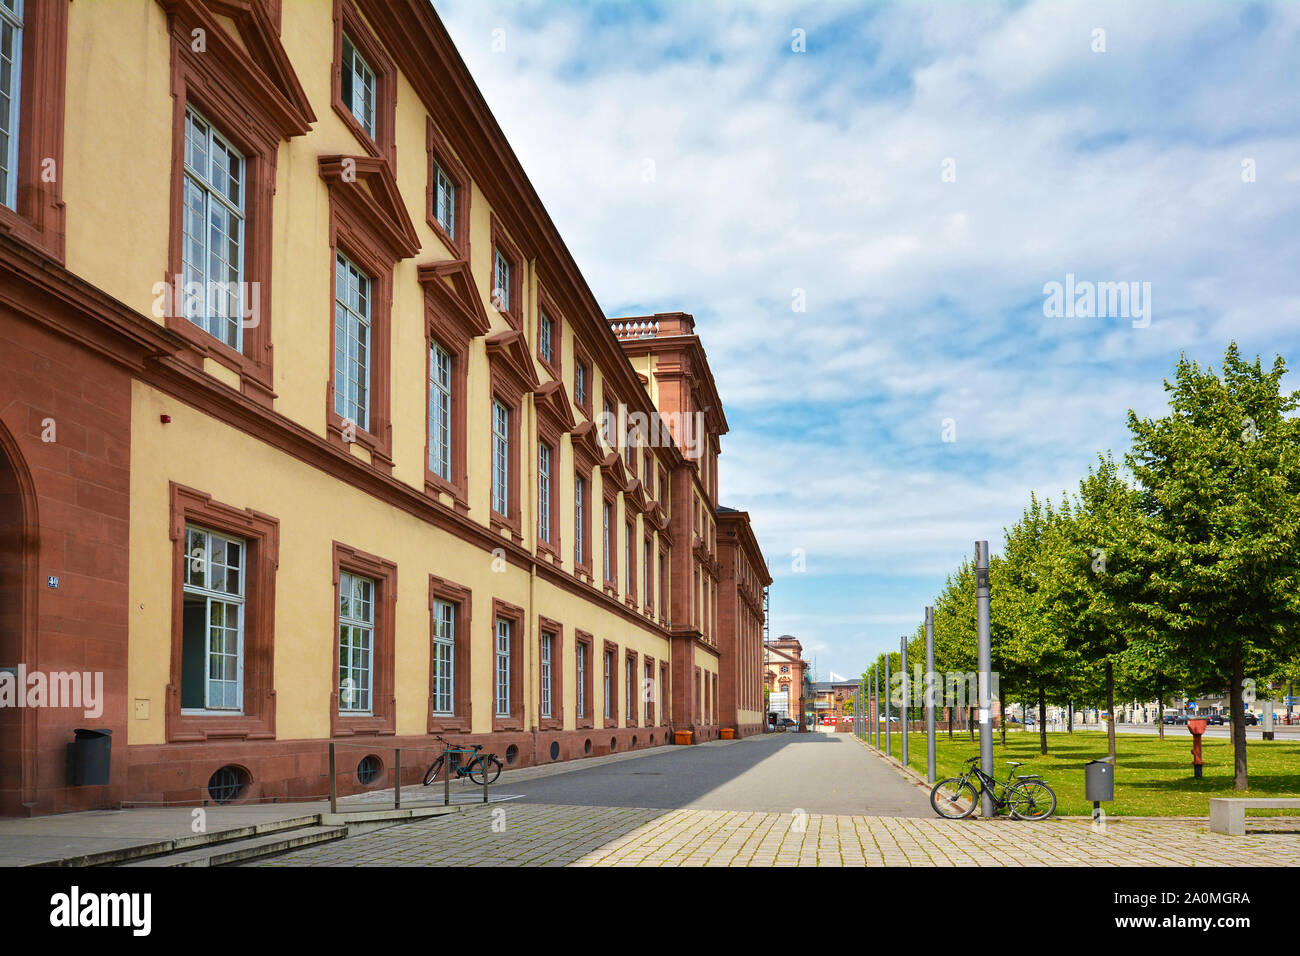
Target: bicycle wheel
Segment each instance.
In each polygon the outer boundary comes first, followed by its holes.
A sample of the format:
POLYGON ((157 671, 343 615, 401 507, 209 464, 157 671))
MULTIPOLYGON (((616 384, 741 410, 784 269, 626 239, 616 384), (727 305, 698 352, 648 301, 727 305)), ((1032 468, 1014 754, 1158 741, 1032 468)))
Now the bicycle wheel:
POLYGON ((502 765, 495 755, 489 754, 475 758, 467 771, 471 781, 479 785, 494 783, 502 771, 502 765))
POLYGON ((978 806, 978 796, 974 786, 960 778, 952 778, 938 782, 932 790, 930 798, 932 807, 939 816, 949 819, 963 819, 970 816, 978 806))
POLYGON ((1033 821, 1046 819, 1054 812, 1057 802, 1056 796, 1049 786, 1039 781, 1029 781, 1011 787, 1008 793, 1008 801, 1012 818, 1033 821))
POLYGON ((444 764, 444 757, 440 756, 433 763, 426 772, 422 783, 426 786, 431 785, 437 778, 444 764))

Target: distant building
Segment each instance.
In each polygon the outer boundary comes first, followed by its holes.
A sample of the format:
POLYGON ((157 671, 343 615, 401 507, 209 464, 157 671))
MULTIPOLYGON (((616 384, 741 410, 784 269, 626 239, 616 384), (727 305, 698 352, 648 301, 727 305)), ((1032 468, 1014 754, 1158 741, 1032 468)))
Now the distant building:
POLYGON ((792 635, 783 635, 764 646, 764 657, 765 687, 773 694, 786 694, 789 701, 787 715, 802 722, 802 718, 811 707, 812 702, 806 689, 809 685, 808 664, 802 657, 802 643, 792 635))

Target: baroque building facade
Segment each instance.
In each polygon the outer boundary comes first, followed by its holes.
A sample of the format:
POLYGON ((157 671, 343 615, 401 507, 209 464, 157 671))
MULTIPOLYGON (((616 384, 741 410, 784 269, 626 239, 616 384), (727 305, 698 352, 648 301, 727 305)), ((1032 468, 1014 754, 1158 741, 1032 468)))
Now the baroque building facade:
POLYGON ((690 315, 606 318, 431 6, 421 0, 135 0, 112 4, 0 0, 1 76, 0 175, 0 679, 46 675, 69 700, 0 700, 0 814, 34 814, 118 805, 317 797, 328 791, 328 742, 338 748, 341 792, 394 784, 393 749, 404 747, 403 784, 419 780, 443 737, 487 746, 512 767, 664 745, 684 732, 692 742, 761 730, 762 557, 745 513, 718 510, 719 441, 729 426, 690 315), (113 734, 108 784, 71 786, 66 748, 80 727, 113 734))

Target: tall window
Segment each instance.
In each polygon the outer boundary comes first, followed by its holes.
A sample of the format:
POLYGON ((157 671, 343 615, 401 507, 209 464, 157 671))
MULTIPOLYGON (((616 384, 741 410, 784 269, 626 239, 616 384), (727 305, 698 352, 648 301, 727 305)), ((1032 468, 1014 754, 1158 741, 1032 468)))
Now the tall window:
POLYGON ((668 597, 666 585, 668 560, 666 552, 661 551, 659 559, 658 604, 661 618, 666 618, 669 612, 668 601, 668 597))
POLYGON ((496 624, 495 710, 496 716, 503 717, 510 716, 510 683, 511 679, 510 660, 511 621, 498 618, 496 624))
POLYGON ((376 82, 375 74, 345 33, 342 37, 342 60, 341 99, 368 135, 374 140, 375 134, 376 82))
POLYGON ((0 0, 0 203, 11 208, 16 208, 18 140, 21 92, 21 54, 23 35, 23 0, 0 0))
POLYGON ((629 522, 625 529, 625 566, 627 594, 631 595, 635 593, 636 572, 635 565, 635 547, 634 542, 635 526, 629 522))
POLYGON ((454 662, 455 606, 449 602, 435 599, 433 610, 434 623, 433 644, 433 713, 440 715, 451 715, 454 711, 454 662))
POLYGON ((336 294, 334 402, 335 414, 363 429, 369 430, 370 386, 371 279, 342 254, 337 254, 335 286, 336 294))
POLYGON ((509 311, 511 306, 510 299, 510 274, 511 264, 499 248, 494 253, 494 283, 493 296, 497 308, 501 311, 509 311))
POLYGON ((586 717, 586 701, 585 694, 587 654, 587 644, 579 642, 576 646, 576 717, 581 718, 586 717))
POLYGON ((369 579, 341 571, 339 579, 339 707, 341 714, 371 713, 374 623, 374 582, 369 579))
POLYGON ((429 360, 429 470, 446 481, 451 482, 451 426, 452 360, 450 354, 436 342, 431 346, 429 360))
MULTIPOLYGON (((245 167, 244 157, 192 108, 186 111, 184 203, 182 250, 182 273, 184 288, 179 291, 185 317, 238 352, 242 347, 243 276, 245 167)), ((3 96, 0 92, 0 120, 4 113, 3 96)), ((5 178, 12 186, 12 165, 5 178)), ((8 137, 11 153, 17 137, 8 137)), ((4 11, 9 0, 0 0, 0 11, 4 11)), ((10 113, 17 109, 15 99, 9 105, 10 113)), ((0 83, 6 67, 0 62, 0 83)), ((10 29, 6 19, 4 29, 10 29)))
POLYGON ((604 567, 604 580, 609 581, 613 580, 612 567, 613 556, 611 539, 612 533, 612 504, 606 500, 603 504, 603 535, 604 567))
POLYGON ((509 516, 508 482, 509 468, 509 440, 510 410, 501 401, 493 400, 493 449, 492 472, 492 506, 494 511, 503 516, 509 516))
POLYGON ((643 556, 644 591, 643 598, 645 608, 650 611, 653 607, 653 571, 654 567, 653 558, 653 549, 651 539, 647 536, 644 541, 643 556))
POLYGON ((643 671, 643 684, 644 694, 647 698, 645 705, 646 723, 651 725, 654 721, 654 665, 646 660, 643 671))
POLYGON ((628 657, 625 661, 625 672, 626 721, 630 724, 636 721, 638 712, 638 695, 636 691, 635 678, 635 660, 628 657))
POLYGON ((544 311, 539 314, 539 352, 541 357, 545 362, 554 364, 553 338, 553 321, 544 311))
POLYGON ((574 385, 575 403, 580 406, 585 406, 587 403, 587 370, 585 365, 578 361, 575 365, 575 376, 574 385))
POLYGON ((544 443, 539 443, 538 478, 538 518, 539 538, 547 542, 551 542, 551 478, 552 448, 544 443))
POLYGON ((585 479, 580 476, 575 476, 575 538, 574 555, 575 565, 581 565, 585 563, 584 547, 586 518, 585 513, 585 490, 586 486, 585 479))
POLYGON ((554 635, 548 632, 541 635, 540 661, 541 691, 540 709, 541 717, 552 717, 552 658, 554 647, 554 635))
POLYGON ((433 210, 436 220, 450 237, 455 237, 455 212, 456 186, 440 165, 435 161, 432 168, 434 188, 433 193, 433 210))
POLYGON ((612 676, 614 652, 607 650, 604 655, 604 674, 603 678, 604 700, 604 716, 607 720, 611 718, 613 713, 612 704, 613 674, 612 676))
POLYGON ((246 546, 242 540, 187 525, 185 568, 183 588, 182 709, 241 711, 243 703, 242 685, 246 546))

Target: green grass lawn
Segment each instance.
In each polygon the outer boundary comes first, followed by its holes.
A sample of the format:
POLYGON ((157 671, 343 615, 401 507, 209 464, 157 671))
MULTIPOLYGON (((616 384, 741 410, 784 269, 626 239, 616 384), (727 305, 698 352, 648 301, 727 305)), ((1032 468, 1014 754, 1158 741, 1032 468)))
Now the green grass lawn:
MULTIPOLYGON (((1115 801, 1102 805, 1108 815, 1153 816, 1208 816, 1211 796, 1234 797, 1300 796, 1300 742, 1250 740, 1248 746, 1249 791, 1233 790, 1233 753, 1230 739, 1202 737, 1203 778, 1192 778, 1191 735, 1182 727, 1168 729, 1163 741, 1156 735, 1117 734, 1116 746, 1115 801)), ((1058 815, 1090 815, 1093 807, 1084 797, 1084 764, 1109 754, 1105 731, 1048 732, 1048 755, 1040 755, 1038 733, 1008 729, 1005 746, 1000 743, 1000 732, 994 731, 994 774, 1001 782, 1008 772, 1007 759, 1025 762, 1016 772, 1040 774, 1058 795, 1058 815)), ((938 780, 961 774, 966 758, 978 755, 978 731, 974 743, 965 731, 955 731, 951 742, 944 731, 936 734, 938 780)), ((926 770, 926 742, 924 733, 912 733, 909 738, 909 766, 924 777, 926 770)), ((894 758, 900 758, 901 737, 895 732, 892 743, 894 758)))

